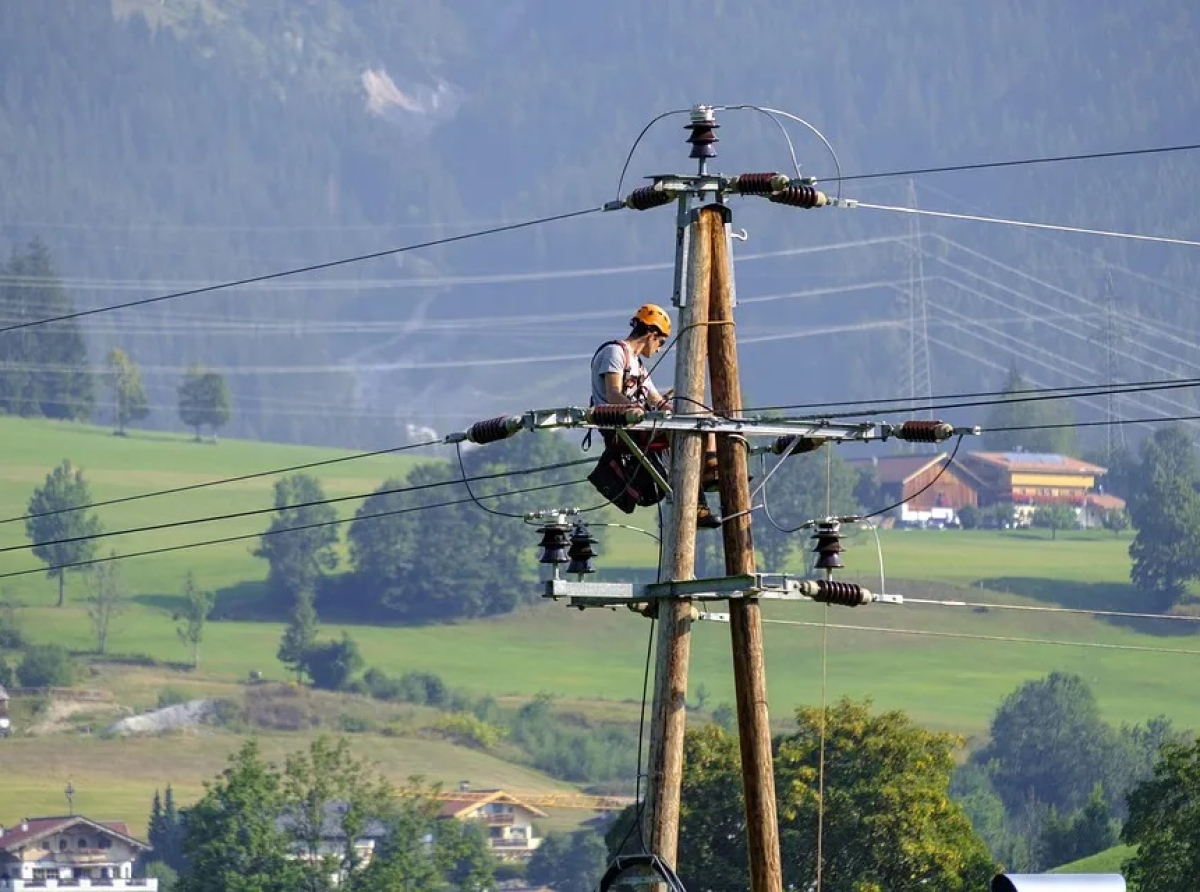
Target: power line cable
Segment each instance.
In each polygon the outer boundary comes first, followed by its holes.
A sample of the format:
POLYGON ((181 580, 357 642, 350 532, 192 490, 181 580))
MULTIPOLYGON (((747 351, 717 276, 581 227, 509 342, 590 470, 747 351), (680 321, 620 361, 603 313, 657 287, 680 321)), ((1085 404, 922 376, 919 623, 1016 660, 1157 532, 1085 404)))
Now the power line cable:
POLYGON ((602 206, 584 209, 490 228, 409 245, 261 275, 156 296, 72 313, 9 325, 0 329, 0 334, 35 326, 85 317, 98 314, 226 289, 363 262, 413 251, 525 228, 601 212, 602 206))
POLYGON ((918 168, 822 178, 820 182, 845 182, 894 177, 905 177, 928 174, 990 169, 1114 158, 1151 155, 1182 152, 1200 149, 1200 144, 1183 144, 1158 147, 1124 150, 1083 153, 1067 155, 1033 157, 1022 159, 949 165, 938 167, 918 168))
MULTIPOLYGON (((47 567, 0 573, 0 579, 71 569, 130 558, 147 556, 258 538, 263 536, 276 535, 349 523, 358 520, 399 515, 469 503, 473 499, 463 498, 426 505, 421 505, 375 513, 353 518, 340 518, 292 527, 231 536, 98 558, 47 567)), ((486 500, 578 485, 588 481, 581 479, 562 483, 551 483, 482 496, 486 500)))
POLYGON ((1200 241, 1167 236, 1159 236, 1045 223, 988 216, 939 211, 899 206, 883 205, 858 201, 854 206, 858 208, 928 216, 946 219, 998 224, 1026 228, 1109 237, 1129 240, 1195 247, 1200 247, 1200 241))
POLYGON ((926 606, 959 607, 989 610, 993 609, 1002 610, 1099 616, 1108 617, 1145 619, 1200 623, 1200 616, 1117 611, 1098 609, 1055 607, 1036 605, 1021 605, 1001 603, 973 602, 948 599, 929 599, 904 597, 904 604, 914 604, 926 606))
MULTIPOLYGON (((282 506, 276 506, 167 522, 113 531, 104 531, 93 535, 75 536, 18 545, 0 547, 0 553, 27 550, 40 546, 66 544, 169 529, 204 523, 225 521, 266 514, 339 503, 347 501, 364 500, 374 496, 401 495, 437 488, 467 483, 469 478, 461 478, 387 489, 382 489, 371 492, 313 500, 282 506)), ((592 459, 578 459, 544 466, 476 475, 469 480, 473 482, 519 476, 562 469, 591 463, 592 459)))
POLYGON ((389 448, 351 455, 229 477, 171 488, 93 502, 82 505, 0 519, 0 525, 36 518, 89 509, 179 493, 210 487, 230 484, 263 477, 291 473, 307 469, 363 459, 414 449, 444 444, 443 440, 432 441, 389 448))
MULTIPOLYGON (((843 624, 828 624, 828 628, 855 631, 860 631, 1000 642, 1005 643, 1019 643, 1143 652, 1178 655, 1200 656, 1200 651, 1109 643, 1030 638, 1015 636, 999 636, 965 633, 843 624)), ((767 623, 821 628, 825 624, 816 622, 773 619, 764 618, 762 622, 767 623)))
POLYGON ((1083 428, 1110 425, 1165 423, 1200 420, 1200 414, 1148 417, 1125 419, 1104 420, 1088 422, 1054 423, 1034 425, 1004 426, 984 429, 992 431, 1021 431, 1083 428))

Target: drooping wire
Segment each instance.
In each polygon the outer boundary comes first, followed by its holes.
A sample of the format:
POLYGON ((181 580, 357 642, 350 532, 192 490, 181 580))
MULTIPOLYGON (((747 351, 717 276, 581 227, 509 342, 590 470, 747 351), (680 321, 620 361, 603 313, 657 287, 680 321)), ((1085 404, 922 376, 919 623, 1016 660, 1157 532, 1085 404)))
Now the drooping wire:
POLYGON ((965 437, 960 434, 949 456, 935 475, 926 484, 906 498, 880 509, 861 516, 858 520, 866 520, 889 512, 900 507, 925 492, 938 482, 940 478, 953 463, 965 437))
POLYGON ((372 451, 264 471, 245 474, 171 488, 93 502, 66 508, 61 508, 14 517, 0 519, 0 525, 4 524, 80 510, 90 509, 161 496, 175 494, 209 487, 229 484, 267 476, 274 476, 332 464, 369 458, 414 449, 445 444, 443 439, 372 451))
MULTIPOLYGON (((303 508, 367 499, 375 496, 400 495, 464 483, 466 480, 452 479, 378 490, 371 492, 306 501, 283 506, 275 506, 166 522, 112 531, 104 531, 91 535, 66 537, 0 548, 0 553, 31 549, 41 545, 55 545, 83 541, 91 541, 119 536, 158 531, 203 523, 225 521, 303 508)), ((496 472, 472 476, 470 481, 476 481, 521 476, 588 464, 589 458, 530 468, 496 472)))
POLYGON ((569 219, 603 211, 602 206, 585 209, 499 226, 365 254, 204 286, 107 306, 77 311, 62 315, 8 325, 0 328, 0 334, 40 325, 80 318, 108 312, 227 289, 354 264, 413 251, 569 219))
MULTIPOLYGON (((0 573, 0 579, 17 577, 38 573, 72 569, 131 558, 156 555, 221 544, 332 526, 363 520, 400 515, 470 503, 471 498, 461 498, 428 505, 420 505, 363 515, 351 518, 341 518, 284 528, 270 529, 256 533, 242 534, 171 546, 167 546, 119 555, 113 555, 40 568, 0 573)), ((523 494, 583 484, 586 478, 565 483, 550 483, 480 497, 486 499, 523 494)), ((456 484, 460 481, 449 481, 456 484)))
POLYGON ((676 109, 663 112, 653 118, 645 125, 632 144, 628 152, 619 177, 616 192, 616 200, 620 201, 625 176, 637 147, 648 132, 655 124, 667 117, 680 114, 690 114, 690 109, 676 109))
MULTIPOLYGON (((792 113, 772 108, 753 105, 745 105, 741 106, 726 106, 726 108, 743 108, 752 109, 768 115, 780 115, 803 125, 816 135, 829 151, 839 175, 835 178, 838 184, 837 199, 841 199, 841 183, 842 179, 840 162, 836 153, 831 144, 817 128, 807 121, 792 113)), ((793 162, 795 162, 795 156, 793 151, 793 162)))

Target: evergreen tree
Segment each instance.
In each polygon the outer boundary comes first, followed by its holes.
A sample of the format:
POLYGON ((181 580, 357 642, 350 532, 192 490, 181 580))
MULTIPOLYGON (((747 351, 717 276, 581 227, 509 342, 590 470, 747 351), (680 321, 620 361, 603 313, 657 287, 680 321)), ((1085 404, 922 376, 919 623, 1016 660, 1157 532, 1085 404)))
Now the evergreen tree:
POLYGON ((1073 438, 1070 426, 1074 416, 1069 403, 1061 400, 1030 400, 1021 392, 1031 390, 1032 386, 1013 365, 1002 387, 1003 396, 989 412, 984 425, 984 445, 988 451, 1069 454, 1072 447, 1073 438))
MULTIPOLYGON (((10 414, 82 421, 91 416, 94 402, 94 384, 82 331, 77 320, 65 319, 58 322, 26 327, 0 337, 0 410, 10 414)), ((0 266, 0 318, 4 325, 17 325, 68 316, 75 311, 74 303, 62 285, 46 245, 35 238, 24 252, 14 252, 7 266, 0 266)))
POLYGON ((33 554, 48 565, 47 576, 58 581, 58 606, 63 606, 65 594, 65 575, 69 565, 89 560, 95 552, 96 542, 92 538, 102 531, 100 520, 94 512, 86 510, 92 499, 81 469, 75 469, 67 459, 47 475, 44 485, 35 490, 28 505, 25 523, 26 533, 33 545, 33 554))
POLYGON ((148 827, 148 841, 152 847, 148 861, 165 863, 177 873, 183 872, 187 866, 183 855, 184 829, 183 815, 176 808, 172 786, 168 784, 165 791, 165 803, 157 788, 154 795, 148 827))
POLYGON ((149 408, 139 368, 121 348, 113 348, 108 357, 109 384, 113 394, 114 410, 114 419, 118 435, 124 435, 126 425, 133 421, 142 419, 149 414, 149 408))

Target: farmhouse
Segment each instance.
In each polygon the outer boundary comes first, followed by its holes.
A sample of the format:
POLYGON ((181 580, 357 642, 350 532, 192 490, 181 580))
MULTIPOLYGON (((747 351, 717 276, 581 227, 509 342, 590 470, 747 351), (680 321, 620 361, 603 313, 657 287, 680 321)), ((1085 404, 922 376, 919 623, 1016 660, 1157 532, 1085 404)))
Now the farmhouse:
POLYGON ((148 845, 131 836, 125 822, 91 820, 83 815, 26 818, 18 826, 0 830, 0 892, 23 892, 35 889, 78 888, 135 889, 155 892, 158 882, 156 878, 133 879, 133 863, 139 854, 149 849, 148 845))
POLYGON ((1104 509, 1124 506, 1122 501, 1094 492, 1098 479, 1107 473, 1107 469, 1072 457, 1057 454, 1013 452, 971 452, 957 459, 967 471, 977 476, 980 481, 979 504, 985 506, 1000 503, 1013 503, 1019 516, 1029 516, 1037 507, 1054 504, 1067 504, 1077 509, 1082 515, 1087 507, 1097 508, 1102 501, 1104 509))
POLYGON ((541 844, 542 839, 535 836, 533 819, 549 817, 544 811, 524 803, 501 790, 479 790, 462 789, 447 795, 440 808, 439 818, 482 821, 487 830, 489 850, 501 860, 525 860, 541 844))
POLYGON ((931 520, 954 521, 958 510, 967 505, 974 506, 978 504, 977 488, 980 482, 956 464, 947 467, 948 453, 904 455, 850 460, 846 462, 852 469, 873 471, 880 485, 881 497, 885 504, 901 503, 899 519, 905 522, 923 522, 931 520))

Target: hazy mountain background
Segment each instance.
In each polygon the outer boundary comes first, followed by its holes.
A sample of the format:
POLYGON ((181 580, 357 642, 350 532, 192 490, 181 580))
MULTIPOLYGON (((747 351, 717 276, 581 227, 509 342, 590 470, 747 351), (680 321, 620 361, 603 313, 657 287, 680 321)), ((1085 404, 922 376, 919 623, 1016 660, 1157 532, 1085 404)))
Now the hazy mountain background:
MULTIPOLYGON (((89 308, 388 249, 501 224, 596 206, 616 196, 620 170, 638 133, 657 114, 697 102, 765 105, 798 114, 829 138, 845 176, 975 162, 1200 142, 1200 10, 1182 2, 758 3, 373 0, 28 0, 0 5, 0 249, 6 254, 37 237, 46 242, 78 307, 89 308)), ((631 310, 645 300, 670 301, 673 211, 607 213, 83 319, 93 363, 119 345, 141 366, 153 410, 146 425, 179 429, 174 393, 184 367, 199 361, 225 374, 234 397, 230 435, 365 447, 386 446, 504 412, 587 401, 586 361, 600 341, 622 334, 631 310)), ((910 389, 908 293, 924 287, 933 393, 998 388, 1014 362, 1034 384, 1064 385, 1200 375, 1199 249, 927 218, 870 209, 799 211, 750 200, 735 202, 736 223, 750 238, 736 244, 743 391, 754 406, 908 396, 910 389)), ((899 177, 845 181, 842 194, 872 202, 1192 239, 1200 238, 1200 153, 1194 152, 912 177, 899 177)), ((725 111, 715 171, 792 170, 787 146, 774 122, 752 111, 725 111)), ((654 172, 692 171, 679 115, 654 125, 631 158, 624 193, 654 172)), ((804 173, 832 178, 835 162, 809 130, 785 121, 804 173)), ((1184 391, 1119 401, 1124 417, 1194 413, 1184 391)), ((1077 405, 1078 421, 1104 417, 1101 399, 1077 405)))

